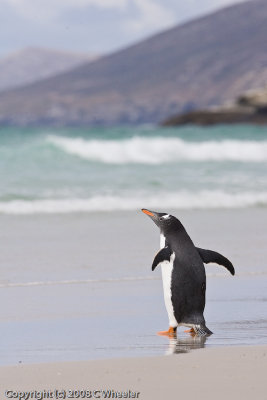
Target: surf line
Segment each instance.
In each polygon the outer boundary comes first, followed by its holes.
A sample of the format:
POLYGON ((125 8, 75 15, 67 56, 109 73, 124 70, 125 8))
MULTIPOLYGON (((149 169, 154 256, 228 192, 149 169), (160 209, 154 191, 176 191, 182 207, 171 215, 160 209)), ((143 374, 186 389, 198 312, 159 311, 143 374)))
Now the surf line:
POLYGON ((123 277, 121 278, 114 278, 98 279, 76 280, 49 281, 40 281, 24 282, 4 283, 0 283, 0 288, 24 287, 45 286, 65 285, 78 284, 104 283, 126 282, 137 281, 160 280, 160 277, 123 277))
MULTIPOLYGON (((0 288, 26 287, 45 286, 67 285, 76 284, 83 284, 106 283, 126 282, 143 281, 156 281, 161 280, 160 276, 151 277, 147 276, 142 277, 129 277, 115 278, 97 279, 75 280, 48 281, 42 281, 20 282, 8 282, 4 283, 4 282, 0 283, 0 288)), ((267 271, 259 271, 257 272, 249 272, 237 273, 236 276, 260 276, 267 275, 267 271)), ((219 273, 217 274, 211 273, 207 273, 207 277, 224 278, 226 274, 219 273)))

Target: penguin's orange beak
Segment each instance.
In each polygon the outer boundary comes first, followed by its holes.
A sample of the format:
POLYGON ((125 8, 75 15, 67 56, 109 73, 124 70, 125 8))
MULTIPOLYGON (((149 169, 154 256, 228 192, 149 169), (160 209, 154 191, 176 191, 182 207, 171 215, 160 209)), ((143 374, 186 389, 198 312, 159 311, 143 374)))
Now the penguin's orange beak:
POLYGON ((142 209, 142 213, 143 212, 148 215, 154 217, 155 215, 150 211, 146 209, 142 209))

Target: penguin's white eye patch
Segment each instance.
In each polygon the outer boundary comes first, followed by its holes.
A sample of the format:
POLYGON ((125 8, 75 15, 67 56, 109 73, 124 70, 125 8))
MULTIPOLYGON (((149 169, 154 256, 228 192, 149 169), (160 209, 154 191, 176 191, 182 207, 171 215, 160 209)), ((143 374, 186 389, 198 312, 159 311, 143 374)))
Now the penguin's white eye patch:
POLYGON ((169 216, 171 215, 167 214, 163 216, 159 219, 164 220, 165 218, 165 220, 171 217, 169 216))
POLYGON ((170 218, 170 216, 168 213, 167 215, 165 215, 161 218, 166 219, 170 218))

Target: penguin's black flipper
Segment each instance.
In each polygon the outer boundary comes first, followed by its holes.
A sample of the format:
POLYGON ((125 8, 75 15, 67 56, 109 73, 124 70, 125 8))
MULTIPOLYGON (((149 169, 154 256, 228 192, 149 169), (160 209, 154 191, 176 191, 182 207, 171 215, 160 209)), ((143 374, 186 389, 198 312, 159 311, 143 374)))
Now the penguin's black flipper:
POLYGON ((216 263, 223 266, 233 275, 235 275, 235 270, 231 262, 225 257, 219 253, 214 251, 203 249, 196 247, 197 250, 202 260, 205 264, 212 263, 216 263))
POLYGON ((166 247, 162 248, 156 255, 153 262, 152 267, 152 271, 154 271, 154 270, 161 262, 166 261, 170 261, 171 253, 170 249, 167 245, 166 247))

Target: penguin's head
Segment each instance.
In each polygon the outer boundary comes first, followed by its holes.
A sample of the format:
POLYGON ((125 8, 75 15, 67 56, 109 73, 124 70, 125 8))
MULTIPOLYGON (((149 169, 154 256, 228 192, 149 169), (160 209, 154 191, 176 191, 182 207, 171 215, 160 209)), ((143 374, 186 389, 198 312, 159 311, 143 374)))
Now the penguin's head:
POLYGON ((144 209, 142 209, 142 213, 143 212, 151 218, 155 224, 159 227, 161 232, 163 233, 167 233, 176 228, 177 229, 179 225, 181 225, 180 221, 175 217, 169 214, 165 213, 161 213, 144 209))

